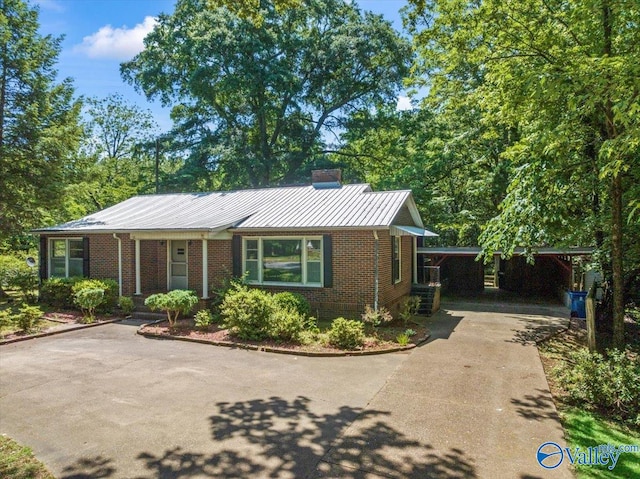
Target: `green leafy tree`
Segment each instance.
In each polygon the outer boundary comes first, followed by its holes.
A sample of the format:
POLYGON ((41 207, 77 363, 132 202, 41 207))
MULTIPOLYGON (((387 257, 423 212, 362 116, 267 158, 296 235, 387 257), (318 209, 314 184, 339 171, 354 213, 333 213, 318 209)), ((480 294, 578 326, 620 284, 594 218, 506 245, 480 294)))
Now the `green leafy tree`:
POLYGON ((0 238, 22 233, 31 227, 40 225, 48 212, 59 208, 67 175, 66 169, 76 151, 81 131, 79 124, 80 103, 73 99, 73 90, 70 79, 57 83, 55 64, 60 51, 60 38, 38 35, 38 11, 22 0, 0 0, 0 238))
POLYGON ((262 186, 280 182, 291 182, 308 176, 308 170, 329 148, 326 143, 343 128, 347 118, 356 112, 367 110, 373 104, 391 100, 407 72, 411 53, 409 44, 396 33, 388 22, 378 16, 360 11, 355 4, 338 0, 306 0, 303 8, 276 8, 271 1, 260 1, 261 22, 255 22, 224 6, 213 8, 213 3, 202 0, 180 0, 172 15, 160 15, 156 28, 145 38, 145 49, 131 61, 123 64, 121 70, 124 77, 151 98, 159 98, 164 104, 173 106, 172 115, 176 123, 175 132, 189 156, 182 173, 188 178, 206 178, 205 188, 222 184, 226 187, 262 186))
POLYGON ((479 124, 477 111, 459 107, 454 111, 446 111, 426 103, 419 108, 409 111, 399 111, 383 108, 354 117, 343 135, 345 146, 332 157, 335 162, 343 166, 350 176, 371 183, 374 189, 411 189, 427 225, 439 233, 438 243, 449 246, 477 246, 481 226, 498 213, 497 208, 506 193, 511 163, 500 156, 500 146, 509 141, 509 136, 501 134, 497 129, 479 124))
MULTIPOLYGON (((86 101, 86 114, 87 120, 84 125, 85 133, 81 142, 79 159, 76 165, 76 179, 67 189, 66 212, 67 218, 74 218, 105 208, 137 194, 154 192, 155 188, 155 153, 157 133, 157 126, 150 111, 129 103, 119 94, 113 94, 103 98, 91 98, 86 101)), ((165 157, 158 157, 158 168, 163 180, 167 172, 173 167, 165 157)))
POLYGON ((480 239, 488 253, 499 248, 510 254, 517 245, 534 248, 548 244, 570 244, 592 242, 599 248, 606 276, 611 280, 613 295, 613 333, 615 345, 623 344, 624 288, 624 232, 634 204, 628 193, 637 190, 637 172, 640 166, 640 5, 634 0, 525 0, 518 2, 487 0, 476 2, 452 0, 434 1, 414 0, 406 16, 419 53, 421 71, 429 74, 430 95, 449 104, 461 101, 478 105, 483 123, 499 125, 518 134, 515 141, 500 153, 511 160, 516 168, 500 212, 488 225, 480 239))

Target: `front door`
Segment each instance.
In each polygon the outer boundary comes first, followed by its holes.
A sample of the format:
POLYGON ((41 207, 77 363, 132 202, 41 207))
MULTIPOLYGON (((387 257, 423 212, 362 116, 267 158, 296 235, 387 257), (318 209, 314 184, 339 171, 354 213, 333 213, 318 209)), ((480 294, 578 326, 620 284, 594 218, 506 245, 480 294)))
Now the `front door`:
POLYGON ((169 289, 171 290, 188 288, 187 272, 187 242, 184 240, 171 240, 170 245, 169 283, 169 289))

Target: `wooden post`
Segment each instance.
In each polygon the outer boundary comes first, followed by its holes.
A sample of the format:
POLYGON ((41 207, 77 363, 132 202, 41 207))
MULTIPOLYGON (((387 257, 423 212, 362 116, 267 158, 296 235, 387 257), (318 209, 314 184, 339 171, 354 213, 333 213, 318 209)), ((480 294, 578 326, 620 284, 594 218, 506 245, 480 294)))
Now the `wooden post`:
POLYGON ((597 287, 596 284, 598 284, 594 281, 587 295, 586 300, 586 315, 587 335, 587 339, 588 347, 590 352, 595 352, 596 350, 595 318, 596 311, 595 310, 595 299, 597 287))

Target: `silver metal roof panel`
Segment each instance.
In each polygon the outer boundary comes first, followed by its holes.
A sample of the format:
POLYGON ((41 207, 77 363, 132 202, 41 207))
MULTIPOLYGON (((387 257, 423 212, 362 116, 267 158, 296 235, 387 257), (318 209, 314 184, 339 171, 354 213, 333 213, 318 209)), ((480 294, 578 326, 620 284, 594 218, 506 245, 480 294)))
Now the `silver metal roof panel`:
MULTIPOLYGON (((311 186, 183 194, 169 194, 137 196, 78 220, 34 231, 39 233, 54 232, 97 232, 152 231, 214 231, 223 228, 233 227, 239 229, 284 229, 388 227, 405 203, 412 212, 414 218, 420 219, 409 191, 372 192, 368 184, 353 184, 335 188, 318 189, 311 186)), ((414 226, 423 227, 421 221, 414 226)))

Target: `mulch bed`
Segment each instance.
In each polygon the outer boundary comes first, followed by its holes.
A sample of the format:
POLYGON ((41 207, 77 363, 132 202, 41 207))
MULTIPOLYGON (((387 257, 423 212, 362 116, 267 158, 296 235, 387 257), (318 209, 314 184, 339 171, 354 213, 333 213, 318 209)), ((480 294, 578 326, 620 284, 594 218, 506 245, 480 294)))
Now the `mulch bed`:
POLYGON ((257 341, 244 340, 234 336, 226 329, 213 325, 203 329, 195 327, 193 321, 189 319, 178 320, 175 327, 170 328, 167 320, 142 326, 138 332, 142 335, 155 338, 184 340, 222 346, 233 347, 271 352, 313 356, 334 356, 380 354, 411 349, 428 339, 429 335, 425 327, 413 324, 409 327, 418 333, 411 337, 408 345, 402 346, 395 341, 395 337, 407 328, 395 327, 381 328, 378 333, 378 341, 368 337, 363 347, 357 350, 346 351, 330 346, 319 344, 302 345, 297 343, 271 340, 257 341))
POLYGON ((74 311, 60 311, 56 312, 46 312, 41 319, 58 324, 27 333, 21 330, 10 333, 0 337, 0 344, 6 344, 27 339, 48 336, 60 332, 95 326, 103 323, 116 321, 122 319, 104 315, 97 315, 93 323, 84 323, 82 312, 74 311), (72 326, 77 324, 77 329, 72 326))

